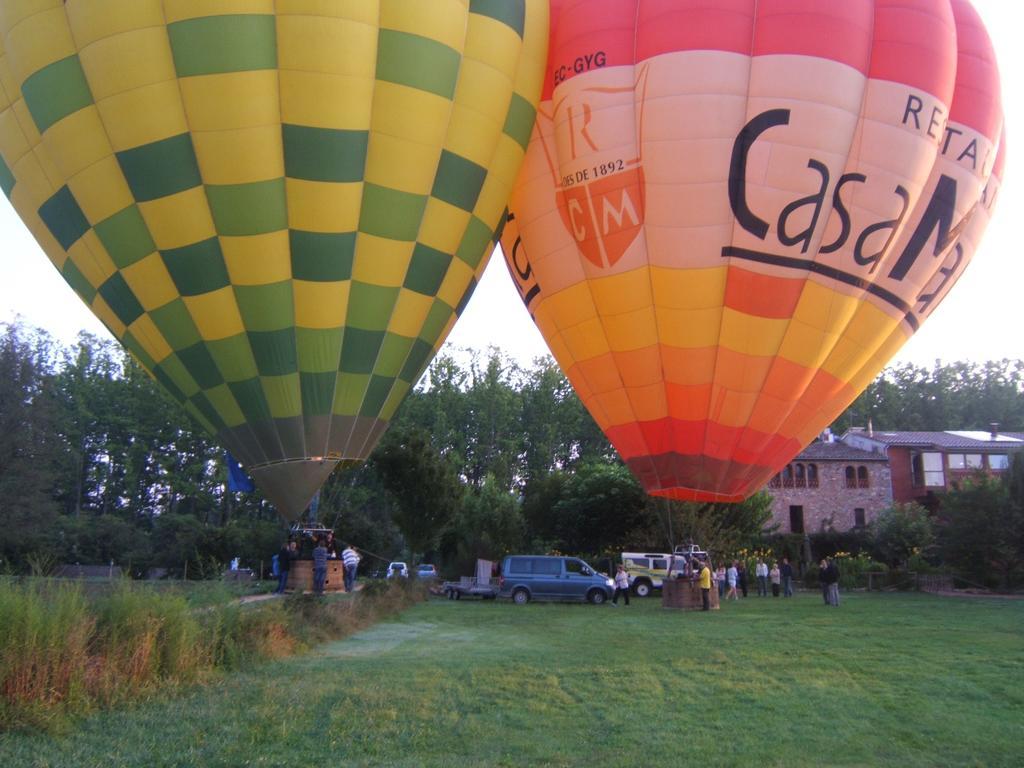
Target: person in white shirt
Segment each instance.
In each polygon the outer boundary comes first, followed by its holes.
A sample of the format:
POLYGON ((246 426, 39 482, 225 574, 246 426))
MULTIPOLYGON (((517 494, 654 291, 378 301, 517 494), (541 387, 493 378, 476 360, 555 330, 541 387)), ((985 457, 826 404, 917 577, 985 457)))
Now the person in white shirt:
POLYGON ((614 578, 615 588, 612 604, 617 606, 619 595, 623 595, 626 607, 629 605, 629 585, 628 576, 623 565, 618 565, 616 574, 614 578))
POLYGON ((726 575, 728 587, 725 597, 726 600, 730 599, 738 600, 738 594, 736 589, 738 581, 738 574, 737 563, 734 561, 727 570, 726 575))
POLYGON ((361 559, 357 552, 350 544, 346 544, 345 548, 342 553, 342 557, 344 569, 344 584, 346 592, 352 592, 354 588, 357 574, 358 565, 361 559))
POLYGON ((758 584, 758 596, 767 596, 768 592, 768 581, 769 569, 763 558, 759 558, 755 568, 755 573, 758 584))

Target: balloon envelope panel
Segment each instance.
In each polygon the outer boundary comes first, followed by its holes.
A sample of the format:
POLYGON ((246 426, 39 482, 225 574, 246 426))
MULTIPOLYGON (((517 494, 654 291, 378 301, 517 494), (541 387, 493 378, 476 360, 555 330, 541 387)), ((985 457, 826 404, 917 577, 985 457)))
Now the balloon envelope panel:
POLYGON ((678 499, 738 501, 758 489, 847 406, 936 307, 969 262, 996 196, 996 160, 1003 130, 998 77, 992 48, 974 10, 965 0, 858 0, 854 2, 768 0, 563 0, 552 4, 550 61, 537 123, 513 196, 502 244, 508 265, 530 312, 585 404, 648 491, 678 499))
POLYGON ((0 0, 0 187, 70 285, 145 368, 244 464, 283 514, 297 515, 336 463, 364 459, 466 304, 486 261, 533 124, 547 42, 547 4, 538 0, 432 0, 431 4, 394 0, 326 3, 304 0, 0 0))

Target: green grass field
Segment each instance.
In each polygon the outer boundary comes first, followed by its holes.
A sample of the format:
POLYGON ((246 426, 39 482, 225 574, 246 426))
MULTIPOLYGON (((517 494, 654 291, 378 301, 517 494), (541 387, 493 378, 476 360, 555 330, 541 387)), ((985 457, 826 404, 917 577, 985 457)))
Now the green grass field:
POLYGON ((827 608, 810 592, 791 600, 752 597, 709 614, 663 611, 658 600, 634 601, 631 607, 432 601, 404 612, 401 617, 301 657, 270 663, 168 700, 161 699, 91 717, 60 736, 0 735, 0 765, 5 766, 340 766, 787 766, 1024 766, 1024 601, 974 600, 913 595, 845 595, 840 609, 827 608))

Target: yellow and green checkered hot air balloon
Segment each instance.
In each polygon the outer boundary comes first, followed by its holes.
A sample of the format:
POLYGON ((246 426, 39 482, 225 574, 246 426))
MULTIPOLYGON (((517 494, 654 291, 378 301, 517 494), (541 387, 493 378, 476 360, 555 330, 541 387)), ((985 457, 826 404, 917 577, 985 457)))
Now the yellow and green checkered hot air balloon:
POLYGON ((0 187, 67 282, 143 366, 246 466, 283 515, 296 517, 336 464, 365 458, 465 306, 494 242, 533 124, 548 42, 548 2, 541 0, 0 0, 0 187))

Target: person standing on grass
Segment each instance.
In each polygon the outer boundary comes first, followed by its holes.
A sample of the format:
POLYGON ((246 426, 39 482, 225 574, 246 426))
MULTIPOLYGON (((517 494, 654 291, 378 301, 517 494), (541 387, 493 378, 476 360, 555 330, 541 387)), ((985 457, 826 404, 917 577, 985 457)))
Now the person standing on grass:
POLYGON ((724 598, 726 586, 726 569, 724 565, 720 565, 715 572, 715 580, 716 582, 720 600, 724 598))
POLYGON ((316 545, 313 551, 313 589, 315 594, 319 595, 323 595, 327 571, 328 551, 322 537, 316 538, 316 545))
POLYGON ((778 564, 776 561, 773 565, 769 573, 769 577, 771 582, 772 596, 778 598, 780 591, 781 572, 778 564))
POLYGON ((746 567, 745 563, 741 561, 738 565, 738 585, 740 592, 745 599, 748 595, 748 584, 746 567))
POLYGON ((361 559, 356 549, 349 544, 346 544, 342 554, 344 569, 344 584, 346 593, 354 590, 357 574, 358 565, 361 559))
POLYGON ((728 585, 725 597, 726 600, 731 599, 737 600, 738 598, 737 590, 738 576, 738 571, 736 561, 733 561, 727 570, 726 575, 727 585, 728 585))
POLYGON ((278 562, 278 584, 274 594, 284 594, 288 581, 290 570, 290 565, 292 558, 291 542, 285 540, 277 556, 278 562))
POLYGON ((710 593, 712 580, 710 567, 706 561, 699 572, 699 581, 702 597, 702 611, 710 611, 710 593))
POLYGON ((827 574, 828 564, 827 559, 823 558, 819 564, 819 582, 822 592, 823 602, 825 605, 829 605, 829 589, 827 579, 827 574))
POLYGON ((825 581, 827 586, 827 604, 836 607, 840 605, 839 596, 839 571, 834 559, 830 559, 827 564, 825 581))
POLYGON ((618 565, 614 580, 615 588, 612 604, 618 606, 618 599, 621 594, 624 598, 625 605, 629 607, 629 587, 628 576, 623 565, 618 565))
POLYGON ((793 597, 793 589, 792 585, 793 579, 793 570, 788 557, 784 557, 781 569, 781 574, 784 597, 793 597))
POLYGON ((764 562, 763 558, 759 558, 755 567, 755 574, 758 584, 758 596, 767 596, 768 590, 768 582, 769 570, 768 565, 764 562))

